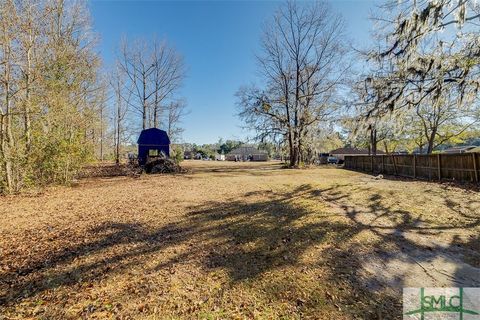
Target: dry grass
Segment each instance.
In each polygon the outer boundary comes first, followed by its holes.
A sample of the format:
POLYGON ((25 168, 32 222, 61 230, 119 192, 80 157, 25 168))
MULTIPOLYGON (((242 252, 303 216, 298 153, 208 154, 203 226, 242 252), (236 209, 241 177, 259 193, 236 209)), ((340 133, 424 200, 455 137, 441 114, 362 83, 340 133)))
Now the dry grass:
POLYGON ((373 179, 368 175, 331 168, 296 170, 281 169, 278 163, 191 162, 183 163, 190 171, 184 174, 82 180, 77 187, 51 189, 35 197, 17 196, 0 198, 0 319, 134 318, 157 319, 348 319, 401 318, 401 287, 405 285, 478 285, 473 277, 480 266, 480 197, 478 193, 433 183, 373 179))

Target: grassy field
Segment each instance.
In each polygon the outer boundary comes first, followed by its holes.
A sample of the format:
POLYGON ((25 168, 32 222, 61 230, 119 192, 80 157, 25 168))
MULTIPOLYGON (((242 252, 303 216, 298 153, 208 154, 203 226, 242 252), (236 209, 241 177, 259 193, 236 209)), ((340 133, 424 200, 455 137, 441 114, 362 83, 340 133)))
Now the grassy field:
POLYGON ((298 170, 282 169, 278 163, 187 162, 183 165, 190 170, 186 174, 86 179, 73 188, 54 188, 35 196, 0 197, 0 319, 66 319, 70 318, 109 319, 389 319, 401 319, 401 288, 405 286, 480 286, 480 196, 478 192, 433 183, 383 179, 335 168, 318 168, 298 170))

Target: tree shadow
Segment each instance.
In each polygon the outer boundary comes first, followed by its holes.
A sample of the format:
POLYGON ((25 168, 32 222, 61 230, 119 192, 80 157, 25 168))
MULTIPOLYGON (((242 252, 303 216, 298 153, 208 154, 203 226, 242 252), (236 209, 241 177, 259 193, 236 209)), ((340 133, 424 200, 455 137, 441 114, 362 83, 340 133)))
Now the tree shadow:
POLYGON ((444 179, 440 180, 436 179, 431 179, 419 177, 396 175, 389 174, 383 173, 358 170, 350 169, 342 167, 343 170, 345 170, 362 173, 371 177, 372 179, 380 174, 383 180, 384 179, 392 181, 407 182, 425 182, 438 185, 445 189, 451 187, 462 189, 466 191, 480 191, 480 185, 478 182, 468 181, 461 181, 450 179, 444 179))
POLYGON ((144 226, 136 223, 126 223, 108 222, 90 229, 86 238, 94 240, 73 245, 54 252, 47 252, 29 259, 24 265, 16 268, 3 268, 9 270, 0 273, 2 287, 6 288, 0 297, 0 306, 17 302, 47 290, 79 282, 99 280, 109 273, 119 273, 134 264, 143 262, 135 258, 150 253, 154 253, 175 244, 183 234, 188 233, 189 230, 170 224, 152 232, 148 231, 144 226), (123 250, 116 254, 102 256, 103 251, 111 247, 126 245, 131 246, 139 244, 135 249, 123 250), (74 261, 93 257, 94 259, 78 266, 74 266, 74 261))
MULTIPOLYGON (((471 221, 460 226, 447 222, 441 225, 433 225, 409 211, 393 208, 385 204, 382 195, 372 194, 364 207, 350 205, 351 185, 336 185, 322 190, 305 183, 288 192, 259 191, 247 192, 241 197, 204 203, 189 208, 186 216, 176 222, 154 229, 148 226, 134 223, 107 222, 89 230, 85 241, 73 244, 55 252, 49 252, 33 257, 22 257, 28 260, 21 266, 2 268, 0 273, 1 285, 0 306, 13 306, 46 290, 88 281, 97 281, 113 274, 123 274, 134 265, 145 264, 151 255, 158 255, 172 247, 193 242, 189 248, 168 257, 163 257, 152 270, 168 269, 179 262, 198 258, 204 271, 222 270, 228 273, 230 283, 249 283, 271 272, 294 267, 300 274, 302 270, 322 270, 320 293, 312 291, 305 299, 292 298, 286 302, 295 306, 300 314, 319 305, 329 304, 337 307, 346 313, 367 318, 399 318, 401 310, 401 288, 407 284, 408 268, 422 268, 427 278, 431 270, 425 268, 438 258, 457 261, 457 268, 448 277, 463 286, 479 286, 466 276, 479 264, 479 235, 465 239, 461 237, 462 230, 472 230, 480 227, 480 217, 470 217, 471 221), (447 230, 458 233, 450 243, 435 243, 428 240, 447 230), (404 268, 388 274, 396 264, 404 268), (315 248, 315 258, 304 257, 315 248), (328 294, 327 288, 331 290, 336 294, 328 294), (326 205, 319 209, 318 204, 326 205)), ((276 283, 264 291, 274 298, 276 283)), ((418 286, 431 283, 418 278, 418 286)), ((446 200, 453 208, 455 203, 446 200)))

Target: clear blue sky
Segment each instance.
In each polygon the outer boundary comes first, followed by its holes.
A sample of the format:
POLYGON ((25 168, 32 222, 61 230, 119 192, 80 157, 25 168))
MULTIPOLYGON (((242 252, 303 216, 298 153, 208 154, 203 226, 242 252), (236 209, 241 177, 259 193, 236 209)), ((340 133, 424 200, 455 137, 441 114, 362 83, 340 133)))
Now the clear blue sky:
MULTIPOLYGON (((165 38, 183 54, 188 68, 187 78, 180 94, 187 99, 189 113, 185 118, 182 125, 185 129, 183 141, 201 144, 216 142, 220 137, 227 138, 245 139, 250 134, 241 128, 242 122, 236 117, 235 99, 234 95, 240 86, 255 81, 256 66, 254 55, 258 51, 262 25, 275 11, 282 2, 275 1, 104 1, 93 0, 90 5, 94 28, 100 38, 99 49, 105 65, 111 65, 115 58, 115 50, 122 36, 149 38, 155 36, 165 38)), ((362 46, 369 41, 370 22, 368 18, 372 5, 371 1, 330 1, 333 9, 342 14, 346 21, 349 36, 356 45, 362 46)))

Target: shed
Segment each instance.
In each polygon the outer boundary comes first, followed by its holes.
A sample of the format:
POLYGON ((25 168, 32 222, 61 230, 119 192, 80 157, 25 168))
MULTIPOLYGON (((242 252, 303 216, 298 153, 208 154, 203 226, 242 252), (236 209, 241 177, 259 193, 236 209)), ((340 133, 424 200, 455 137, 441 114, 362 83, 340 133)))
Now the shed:
POLYGON ((170 144, 170 140, 166 132, 157 128, 151 128, 143 130, 142 131, 137 141, 138 147, 138 159, 139 165, 144 165, 147 163, 148 157, 157 157, 163 154, 169 158, 170 144))

